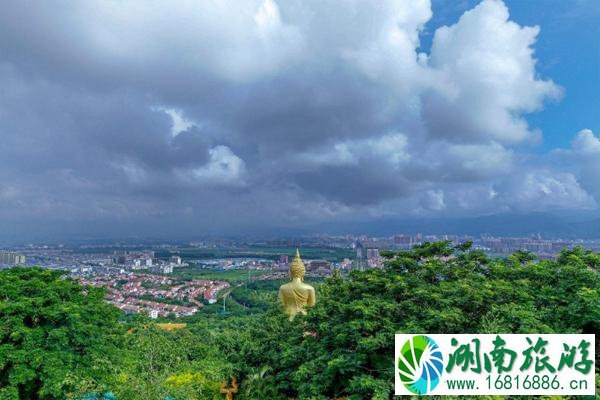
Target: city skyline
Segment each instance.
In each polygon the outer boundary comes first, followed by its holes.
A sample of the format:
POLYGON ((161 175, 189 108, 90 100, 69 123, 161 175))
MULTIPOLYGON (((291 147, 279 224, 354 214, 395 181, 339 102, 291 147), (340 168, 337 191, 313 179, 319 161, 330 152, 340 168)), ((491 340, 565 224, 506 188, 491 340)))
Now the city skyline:
POLYGON ((0 17, 0 219, 0 241, 31 241, 134 237, 191 237, 205 235, 261 235, 410 230, 437 232, 450 223, 455 233, 526 234, 539 232, 559 236, 600 237, 596 222, 600 220, 600 126, 598 121, 600 74, 598 34, 599 3, 587 0, 535 2, 489 0, 454 2, 435 0, 337 3, 258 0, 232 6, 217 2, 121 3, 88 1, 65 7, 58 3, 7 2, 0 17))

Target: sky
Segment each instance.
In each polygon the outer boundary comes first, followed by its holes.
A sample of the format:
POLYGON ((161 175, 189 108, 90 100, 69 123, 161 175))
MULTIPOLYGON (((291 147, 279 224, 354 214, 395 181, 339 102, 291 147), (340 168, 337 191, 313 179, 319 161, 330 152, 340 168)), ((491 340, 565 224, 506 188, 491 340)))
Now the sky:
POLYGON ((361 220, 459 218, 506 213, 597 212, 600 202, 600 41, 600 2, 593 0, 499 1, 404 0, 371 2, 350 0, 148 1, 87 0, 68 4, 59 0, 39 2, 6 1, 0 18, 0 237, 83 237, 239 234, 330 226, 361 220))

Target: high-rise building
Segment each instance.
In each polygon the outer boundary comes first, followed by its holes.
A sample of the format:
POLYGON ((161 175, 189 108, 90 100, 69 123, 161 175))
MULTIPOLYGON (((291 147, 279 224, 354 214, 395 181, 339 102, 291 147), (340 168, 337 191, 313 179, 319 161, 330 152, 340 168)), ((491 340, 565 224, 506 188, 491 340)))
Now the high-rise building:
POLYGON ((409 248, 412 246, 413 242, 413 237, 409 235, 398 235, 394 236, 394 244, 399 247, 404 248, 409 248))
POLYGON ((161 264, 150 267, 150 270, 155 273, 164 274, 172 274, 173 270, 174 264, 170 263, 168 264, 161 264))
POLYGON ((174 256, 176 255, 172 256, 171 257, 170 259, 172 263, 179 265, 182 263, 182 260, 180 256, 174 256))
POLYGON ((355 244, 356 255, 356 259, 359 260, 360 260, 364 259, 366 255, 365 256, 364 248, 361 242, 357 241, 355 244))
POLYGON ((369 259, 373 259, 378 258, 380 257, 379 250, 378 248, 367 248, 366 253, 366 258, 369 259))
POLYGON ((356 241, 355 245, 354 243, 354 248, 356 252, 356 258, 354 262, 354 267, 360 269, 364 269, 366 266, 366 254, 365 249, 361 242, 360 241, 356 241))

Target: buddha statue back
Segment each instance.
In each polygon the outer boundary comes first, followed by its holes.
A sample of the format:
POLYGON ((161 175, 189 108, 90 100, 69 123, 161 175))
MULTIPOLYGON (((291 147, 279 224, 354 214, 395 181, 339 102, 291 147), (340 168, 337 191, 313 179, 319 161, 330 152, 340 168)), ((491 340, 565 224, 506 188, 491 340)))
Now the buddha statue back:
POLYGON ((290 264, 289 271, 291 282, 281 286, 279 290, 279 298, 289 319, 293 320, 298 313, 306 314, 306 307, 310 307, 314 306, 316 302, 315 289, 311 286, 303 282, 305 271, 305 267, 297 248, 296 254, 293 260, 290 264))

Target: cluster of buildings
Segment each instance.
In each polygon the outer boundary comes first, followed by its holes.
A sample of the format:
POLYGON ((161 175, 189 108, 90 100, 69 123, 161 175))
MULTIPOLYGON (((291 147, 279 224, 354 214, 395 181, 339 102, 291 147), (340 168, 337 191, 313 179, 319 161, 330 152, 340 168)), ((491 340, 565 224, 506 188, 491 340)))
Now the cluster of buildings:
POLYGON ((383 237, 360 235, 322 235, 292 239, 256 240, 213 239, 177 244, 127 244, 122 243, 72 246, 54 245, 31 245, 8 248, 0 252, 0 268, 18 265, 36 265, 48 268, 67 270, 74 276, 105 275, 116 275, 124 273, 148 273, 166 275, 176 275, 176 269, 191 266, 219 271, 234 270, 260 270, 278 275, 287 272, 290 255, 282 254, 273 260, 271 250, 278 248, 303 248, 324 249, 323 254, 335 255, 331 260, 318 259, 306 260, 307 274, 315 276, 328 276, 335 270, 378 268, 384 264, 380 252, 386 250, 407 250, 424 243, 445 240, 457 243, 472 241, 474 249, 480 249, 492 255, 505 256, 520 250, 531 251, 541 258, 555 257, 560 250, 580 245, 588 249, 600 251, 600 240, 558 239, 543 238, 538 235, 526 237, 502 237, 483 235, 478 237, 451 234, 431 235, 417 234, 399 234, 383 237), (197 260, 189 256, 195 251, 189 251, 190 247, 194 249, 210 249, 209 254, 221 255, 220 258, 208 259, 202 256, 208 252, 197 251, 197 260), (185 263, 180 255, 188 251, 185 263), (255 251, 256 257, 250 256, 255 251))
POLYGON ((463 235, 426 235, 418 234, 401 234, 388 237, 349 236, 345 239, 352 242, 348 243, 356 252, 355 267, 376 267, 381 265, 381 258, 378 250, 408 250, 415 246, 426 242, 449 241, 456 244, 472 241, 474 249, 480 249, 491 255, 504 256, 509 255, 519 250, 532 252, 541 258, 554 258, 563 248, 571 248, 579 245, 591 250, 600 251, 600 240, 547 239, 537 235, 526 237, 496 237, 488 235, 482 235, 478 237, 463 235))
POLYGON ((272 262, 271 260, 257 258, 235 257, 233 258, 200 259, 194 259, 190 260, 193 264, 201 267, 207 269, 221 270, 225 271, 227 270, 242 269, 263 270, 267 270, 271 268, 272 262))
MULTIPOLYGON (((321 259, 305 259, 304 264, 306 269, 306 273, 308 276, 319 277, 325 277, 331 275, 334 269, 340 269, 344 270, 349 269, 352 265, 352 261, 347 258, 337 263, 333 263, 327 260, 321 259)), ((278 259, 272 263, 271 270, 278 276, 287 274, 289 268, 290 256, 288 255, 280 255, 278 259)))
POLYGON ((24 255, 14 252, 0 252, 0 266, 4 266, 8 267, 18 265, 24 265, 26 262, 26 258, 24 255))
POLYGON ((529 251, 537 254, 541 256, 551 256, 559 253, 562 249, 571 247, 575 244, 571 241, 557 240, 551 240, 543 239, 538 236, 524 238, 496 237, 483 237, 475 243, 478 247, 488 252, 496 254, 509 254, 519 250, 529 251))
POLYGON ((125 272, 147 272, 159 274, 172 274, 176 268, 181 268, 189 266, 179 255, 172 255, 168 257, 156 257, 154 250, 139 250, 126 248, 108 252, 105 249, 106 245, 102 246, 90 246, 68 247, 61 245, 29 245, 14 248, 4 251, 0 250, 0 267, 9 267, 17 265, 30 266, 40 266, 45 268, 67 270, 74 276, 82 276, 92 274, 117 274, 125 272))
POLYGON ((119 250, 114 252, 111 259, 112 265, 119 267, 129 271, 149 270, 150 272, 162 274, 173 274, 174 268, 187 267, 188 263, 182 262, 182 257, 175 255, 171 256, 169 260, 156 259, 154 251, 137 251, 119 250))
POLYGON ((82 284, 97 287, 101 287, 107 290, 107 300, 115 306, 128 313, 144 313, 153 318, 171 316, 179 317, 194 315, 203 306, 205 302, 211 304, 216 302, 218 291, 229 287, 229 283, 222 281, 203 280, 177 281, 165 276, 144 274, 124 273, 115 275, 97 275, 80 279, 82 284))
POLYGON ((375 247, 365 247, 359 240, 352 245, 356 251, 356 258, 354 263, 354 267, 361 269, 368 268, 383 268, 383 259, 380 254, 379 248, 375 247))

